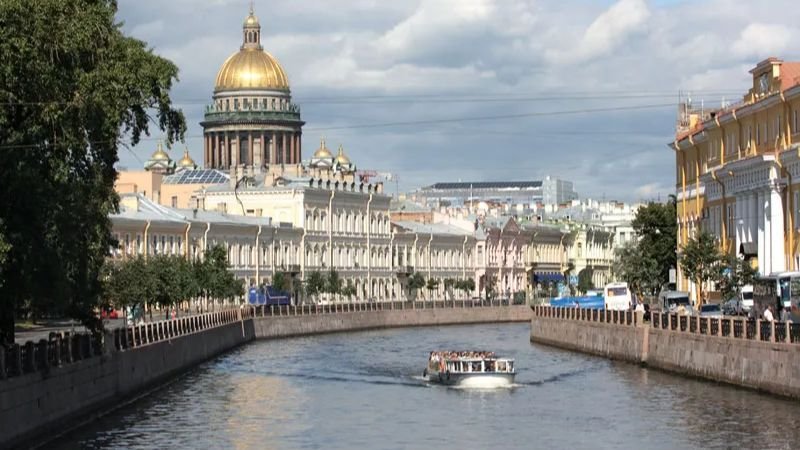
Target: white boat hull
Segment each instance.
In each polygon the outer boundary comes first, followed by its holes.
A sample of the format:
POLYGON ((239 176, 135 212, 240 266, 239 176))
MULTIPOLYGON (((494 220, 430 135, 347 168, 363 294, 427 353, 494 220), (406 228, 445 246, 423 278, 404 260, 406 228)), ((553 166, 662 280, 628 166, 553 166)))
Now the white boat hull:
POLYGON ((452 386, 467 388, 488 389, 507 387, 513 385, 514 381, 515 373, 501 373, 497 372, 487 373, 460 373, 432 372, 427 374, 427 378, 431 382, 452 386))

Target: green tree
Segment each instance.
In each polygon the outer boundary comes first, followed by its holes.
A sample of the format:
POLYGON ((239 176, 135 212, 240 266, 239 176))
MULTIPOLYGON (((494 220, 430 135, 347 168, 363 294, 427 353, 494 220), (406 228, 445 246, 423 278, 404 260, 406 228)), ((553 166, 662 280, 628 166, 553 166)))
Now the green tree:
POLYGON ((0 98, 4 104, 0 111, 0 213, 7 250, 0 272, 0 342, 13 342, 16 310, 22 305, 47 306, 48 312, 73 317, 95 332, 103 328, 94 311, 103 301, 101 274, 108 251, 114 243, 110 231, 109 214, 117 209, 118 199, 114 192, 119 145, 136 145, 152 123, 165 132, 167 142, 182 139, 186 128, 183 115, 172 107, 169 93, 178 71, 174 64, 153 54, 145 42, 125 36, 116 17, 116 0, 5 0, 0 3, 0 98))
POLYGON ((432 301, 433 299, 433 292, 438 289, 439 284, 439 280, 437 280, 433 278, 429 278, 427 281, 426 287, 429 293, 429 297, 432 301))
POLYGON ((312 299, 317 300, 318 294, 325 292, 326 282, 325 277, 318 271, 313 271, 308 273, 305 283, 306 292, 312 299))
POLYGON ((655 262, 657 270, 655 283, 659 289, 669 281, 669 270, 677 267, 677 250, 676 246, 677 238, 676 205, 676 199, 673 195, 666 203, 650 203, 646 206, 638 210, 632 224, 638 239, 638 246, 643 259, 655 262))
POLYGON ((616 277, 628 283, 630 289, 640 297, 647 295, 654 295, 659 288, 660 284, 658 276, 660 269, 656 260, 647 255, 642 252, 641 248, 633 242, 629 242, 621 248, 616 250, 615 259, 613 266, 613 271, 616 277))
POLYGON ((325 284, 325 292, 334 296, 340 294, 342 289, 342 281, 337 271, 332 268, 328 273, 325 284))
POLYGON ((356 295, 356 289, 351 280, 347 280, 347 281, 346 285, 342 288, 341 292, 343 296, 345 296, 348 300, 352 300, 352 297, 356 295))
POLYGON ((452 299, 453 296, 453 289, 456 288, 457 281, 455 279, 451 278, 445 278, 443 281, 443 285, 445 292, 445 297, 449 294, 452 299))
POLYGON ((584 293, 595 288, 592 277, 593 277, 593 267, 587 267, 578 272, 578 290, 583 293, 584 293))
POLYGON ((574 288, 570 280, 571 276, 575 269, 575 265, 571 260, 567 264, 565 269, 563 273, 565 281, 565 283, 570 291, 570 295, 575 295, 574 288))
POLYGON ((144 309, 145 305, 156 296, 157 289, 152 271, 142 256, 122 261, 110 262, 104 266, 104 290, 108 304, 123 309, 129 308, 139 315, 144 309))
POLYGON ((284 272, 276 272, 272 278, 272 287, 277 290, 283 292, 287 292, 289 288, 289 282, 288 278, 284 272))
POLYGON ((738 298, 744 285, 752 284, 758 272, 747 262, 740 259, 734 255, 722 255, 718 267, 714 280, 723 300, 728 300, 734 298, 738 298))
POLYGON ((415 272, 408 278, 407 287, 408 285, 409 295, 409 299, 415 299, 417 291, 422 288, 426 285, 424 277, 421 273, 415 272))
POLYGON ((244 289, 243 281, 235 278, 234 274, 229 271, 227 252, 224 246, 220 245, 215 245, 205 251, 203 260, 198 269, 196 266, 196 273, 203 277, 200 281, 201 291, 205 293, 212 301, 220 301, 237 297, 243 295, 244 289))
POLYGON ((469 297, 469 294, 475 290, 475 284, 474 279, 470 278, 461 280, 457 280, 455 285, 456 289, 463 291, 466 297, 469 297))
POLYGON ((497 279, 494 275, 490 275, 484 277, 485 283, 484 290, 486 299, 489 300, 493 299, 495 292, 497 279))
POLYGON ((685 276, 694 282, 698 289, 699 299, 699 305, 706 303, 706 297, 705 284, 709 281, 714 280, 718 277, 721 255, 715 238, 710 234, 704 231, 699 233, 696 237, 691 239, 682 247, 679 259, 680 266, 685 276))

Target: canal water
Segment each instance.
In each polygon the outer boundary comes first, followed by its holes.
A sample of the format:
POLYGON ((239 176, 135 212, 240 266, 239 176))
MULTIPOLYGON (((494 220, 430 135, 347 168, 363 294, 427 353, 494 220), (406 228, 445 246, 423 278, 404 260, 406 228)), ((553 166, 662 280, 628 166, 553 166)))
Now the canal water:
POLYGON ((50 444, 48 448, 83 448, 182 449, 187 448, 250 449, 391 449, 586 448, 676 449, 693 448, 798 448, 800 444, 800 403, 713 383, 684 378, 600 358, 540 346, 529 342, 529 323, 396 329, 256 342, 207 363, 157 391, 50 444), (485 349, 516 358, 517 386, 509 389, 474 391, 427 384, 421 377, 428 353, 434 349, 485 349))

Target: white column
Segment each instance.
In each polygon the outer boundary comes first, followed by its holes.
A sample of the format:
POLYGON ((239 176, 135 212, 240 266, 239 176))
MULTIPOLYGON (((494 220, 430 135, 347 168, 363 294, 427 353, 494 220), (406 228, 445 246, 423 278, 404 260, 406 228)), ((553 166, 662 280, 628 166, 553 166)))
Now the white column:
POLYGON ((782 198, 779 184, 775 183, 770 189, 770 198, 771 228, 770 232, 771 248, 771 264, 772 272, 784 271, 786 266, 785 262, 784 237, 784 215, 782 198))
POLYGON ((751 242, 758 242, 758 231, 759 203, 758 192, 752 192, 749 197, 749 201, 748 228, 748 240, 751 242))
POLYGON ((743 233, 743 227, 744 221, 743 212, 744 198, 741 194, 736 196, 735 197, 734 220, 735 239, 734 243, 735 247, 733 248, 734 253, 738 253, 739 248, 744 240, 743 233))
POLYGON ((765 248, 766 236, 765 230, 767 209, 764 199, 765 199, 765 194, 760 190, 755 192, 755 195, 757 200, 755 214, 757 218, 757 228, 756 226, 759 272, 763 275, 769 275, 765 248))

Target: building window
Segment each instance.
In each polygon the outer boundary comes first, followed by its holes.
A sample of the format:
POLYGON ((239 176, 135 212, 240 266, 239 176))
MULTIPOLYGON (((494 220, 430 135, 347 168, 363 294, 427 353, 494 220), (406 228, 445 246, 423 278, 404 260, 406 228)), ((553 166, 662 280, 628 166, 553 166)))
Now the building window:
POLYGON ((239 99, 237 98, 238 99, 234 99, 234 110, 239 110, 239 99))
POLYGON ((172 196, 171 199, 171 204, 172 208, 177 208, 178 206, 178 197, 176 196, 172 196))

